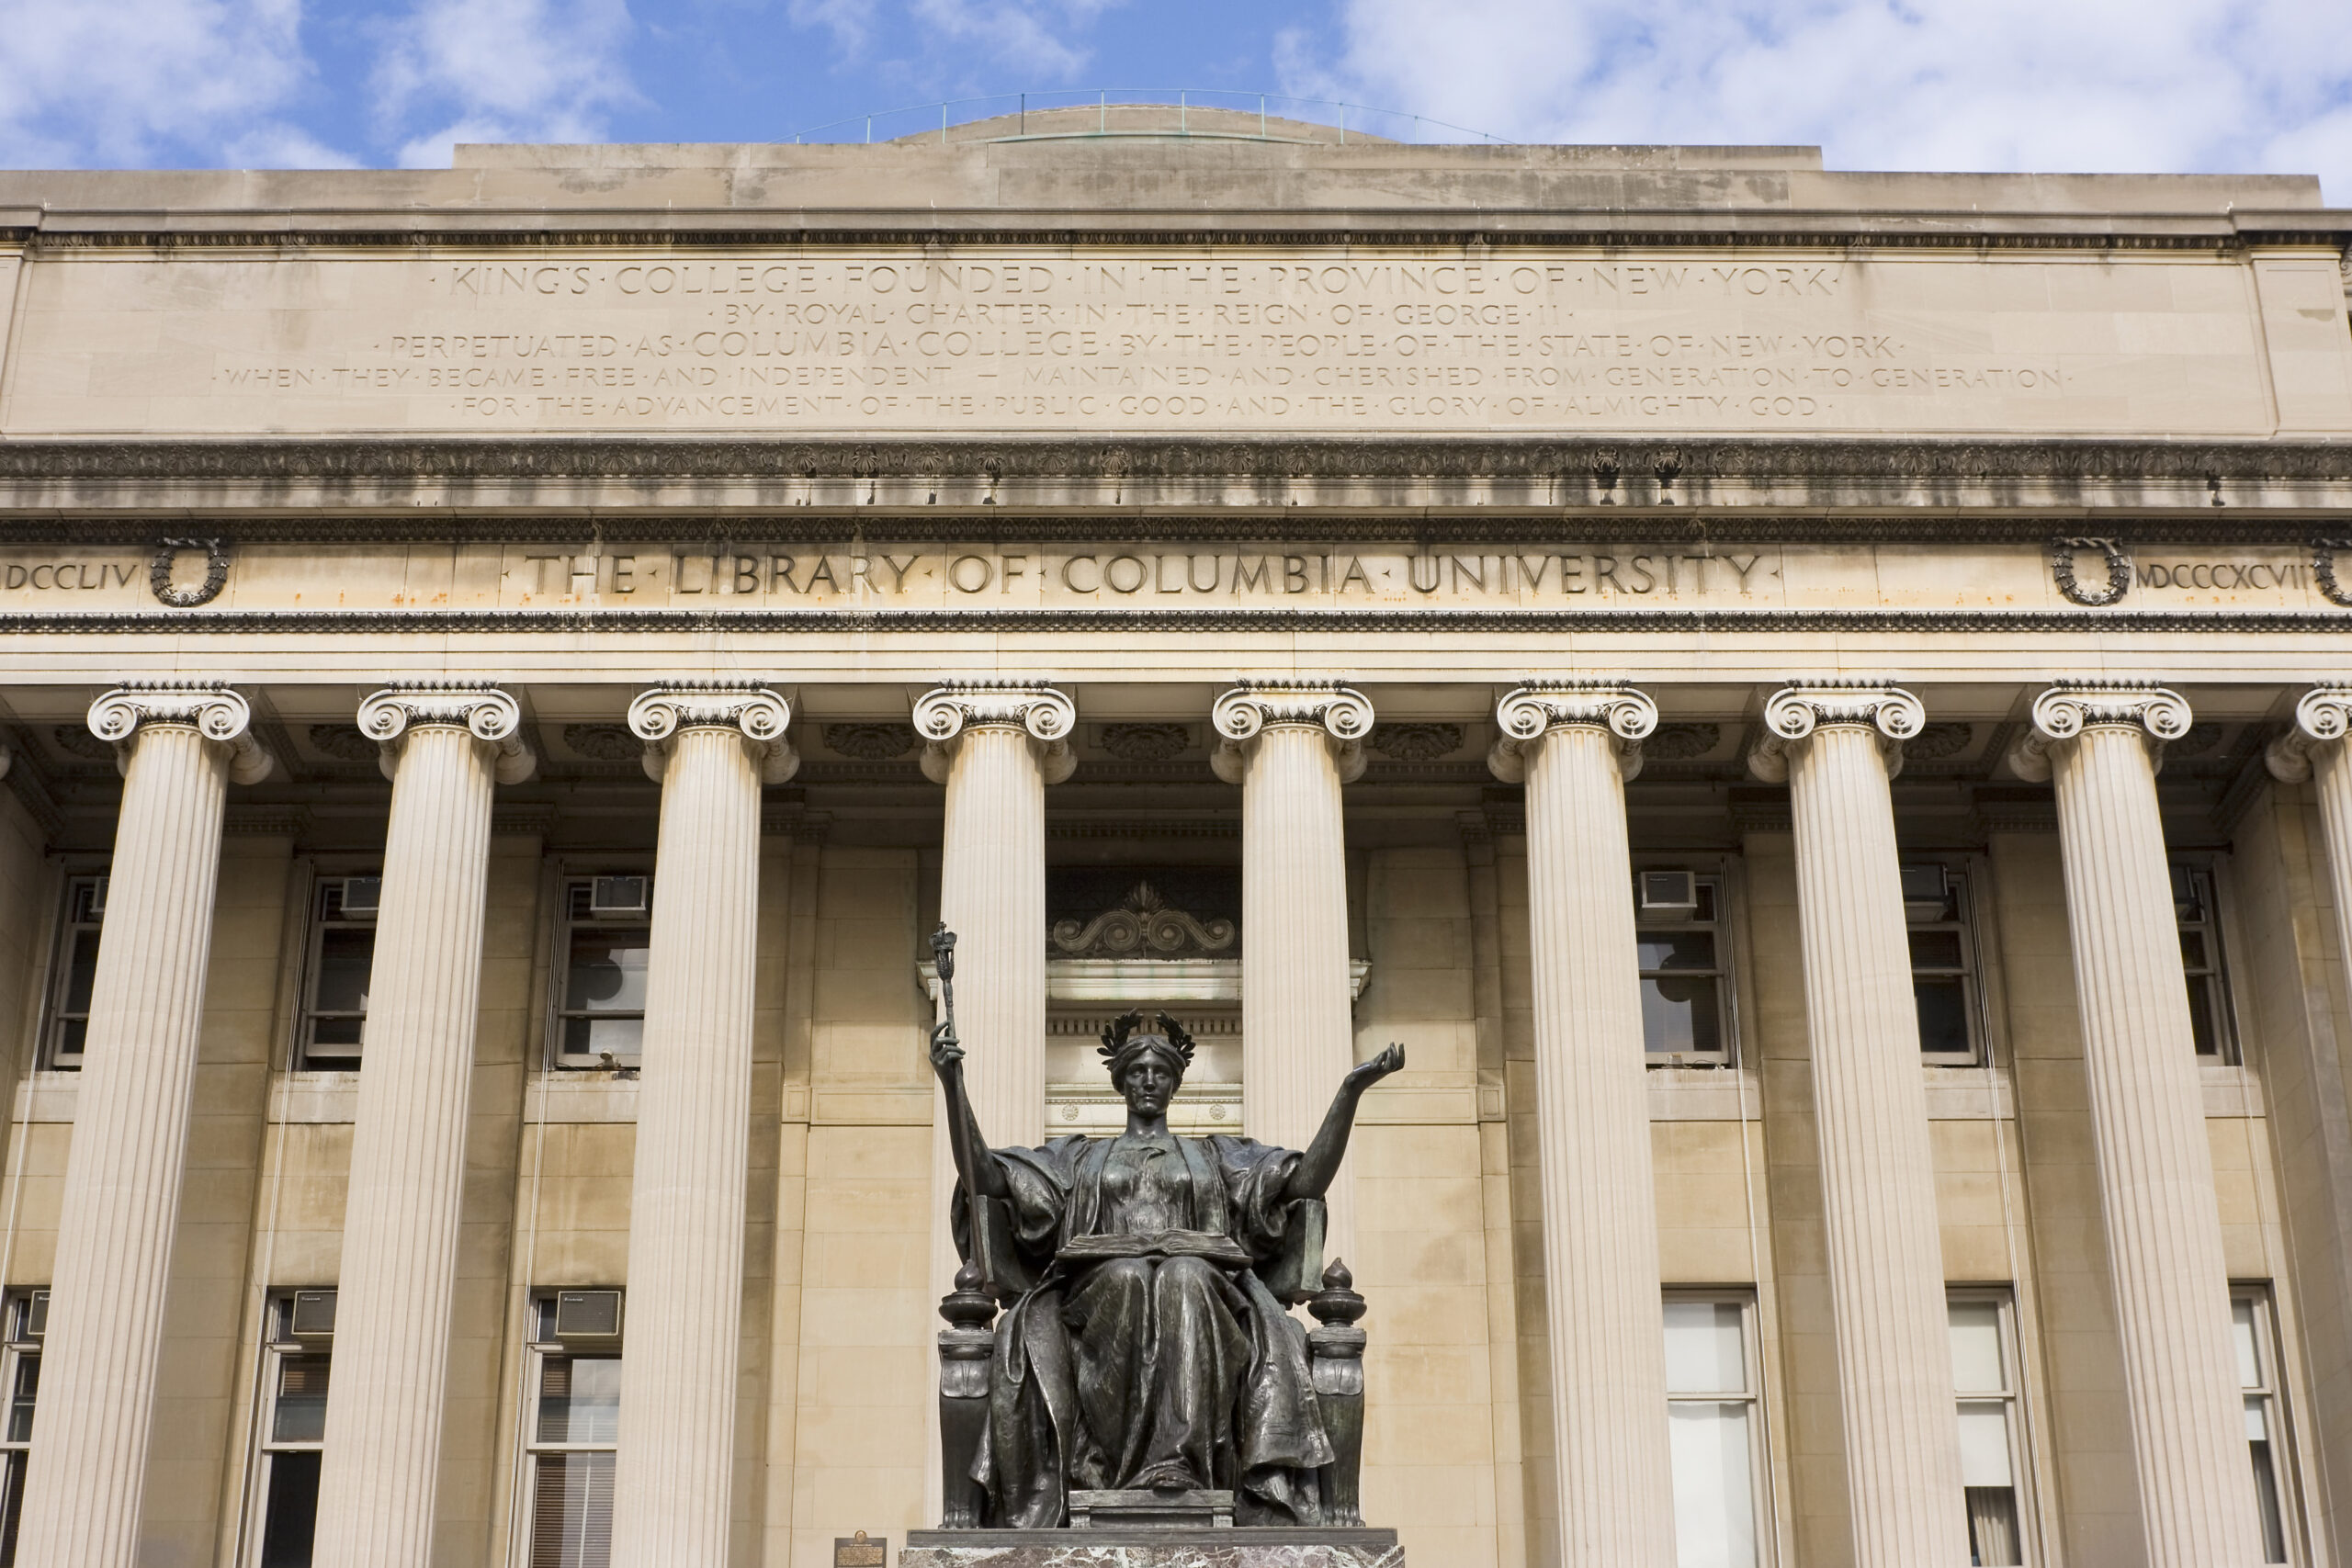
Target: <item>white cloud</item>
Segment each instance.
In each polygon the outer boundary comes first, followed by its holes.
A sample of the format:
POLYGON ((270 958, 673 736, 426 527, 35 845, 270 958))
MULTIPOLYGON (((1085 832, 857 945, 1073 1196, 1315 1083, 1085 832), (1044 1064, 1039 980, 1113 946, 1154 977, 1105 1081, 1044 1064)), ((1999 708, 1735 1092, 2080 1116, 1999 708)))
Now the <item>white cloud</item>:
POLYGON ((393 135, 422 120, 437 129, 405 138, 399 155, 407 166, 447 166, 451 146, 459 141, 579 141, 603 139, 605 111, 637 101, 623 56, 633 27, 624 0, 421 0, 407 16, 392 25, 375 77, 378 113, 393 135))
POLYGON ((2352 38, 2340 0, 1459 0, 1441 8, 1420 0, 1342 0, 1339 41, 1327 51, 1304 34, 1285 35, 1280 61, 1294 91, 1367 99, 1528 141, 1821 143, 1833 168, 2319 172, 2352 200, 2352 38))
MULTIPOLYGON (((299 42, 300 0, 0 0, 0 162, 16 166, 122 165, 222 159, 238 139, 262 135, 306 81, 309 65, 299 42)), ((281 137, 253 142, 289 153, 300 144, 281 137)), ((346 161, 313 141, 305 157, 346 161)))

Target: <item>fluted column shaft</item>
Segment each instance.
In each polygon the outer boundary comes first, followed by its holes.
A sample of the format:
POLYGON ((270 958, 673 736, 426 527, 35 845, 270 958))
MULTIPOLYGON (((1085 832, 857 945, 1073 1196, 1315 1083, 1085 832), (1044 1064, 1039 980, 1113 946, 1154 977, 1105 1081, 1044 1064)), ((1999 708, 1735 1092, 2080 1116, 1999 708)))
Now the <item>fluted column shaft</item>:
POLYGON ((89 1568, 134 1568, 160 1350, 199 1041, 227 783, 264 777, 269 761, 245 737, 246 705, 230 692, 132 689, 103 696, 92 710, 92 728, 124 755, 125 782, 62 1204, 39 1416, 19 1533, 18 1562, 89 1568))
POLYGON ((518 715, 513 698, 489 689, 393 690, 377 694, 359 712, 362 731, 384 741, 393 781, 338 1286, 337 1347, 326 1415, 315 1555, 342 1568, 424 1568, 431 1560, 479 996, 493 777, 503 739, 513 748, 498 775, 512 780, 527 772, 528 756, 511 741, 518 715))
MULTIPOLYGON (((1227 693, 1217 705, 1216 726, 1230 744, 1219 760, 1221 773, 1238 774, 1243 789, 1243 1085, 1245 1130, 1252 1139, 1302 1150, 1311 1142, 1344 1076, 1355 1064, 1341 784, 1344 770, 1361 772, 1358 739, 1371 728, 1370 703, 1343 688, 1250 688, 1227 693)), ((1326 1258, 1343 1258, 1353 1250, 1352 1157, 1327 1191, 1326 1258)))
POLYGON ((1933 1160, 1890 787, 1901 739, 1919 731, 1923 716, 1915 698, 1880 687, 1790 688, 1767 705, 1768 742, 1759 773, 1784 770, 1791 787, 1810 1058, 1850 1517, 1859 1568, 1916 1568, 1969 1561, 1933 1160))
POLYGON ((653 1568, 723 1568, 729 1558, 748 1173, 762 763, 784 733, 785 707, 773 694, 722 691, 649 694, 631 708, 631 727, 649 741, 649 772, 659 767, 662 784, 629 1226, 628 1319, 614 1511, 613 1562, 653 1568))
POLYGON ((1538 1134, 1562 1568, 1668 1568, 1676 1561, 1656 1210, 1623 777, 1638 765, 1638 740, 1656 727, 1656 707, 1635 692, 1592 688, 1510 694, 1497 711, 1505 739, 1491 760, 1499 776, 1525 779, 1538 1134))
POLYGON ((2018 771, 2053 774, 2090 1112, 2149 1568, 2199 1568, 2260 1562, 2260 1541, 2232 1335, 2228 1274, 2154 776, 2155 743, 2186 731, 2189 710, 2176 694, 2152 689, 2055 687, 2038 700, 2018 771))

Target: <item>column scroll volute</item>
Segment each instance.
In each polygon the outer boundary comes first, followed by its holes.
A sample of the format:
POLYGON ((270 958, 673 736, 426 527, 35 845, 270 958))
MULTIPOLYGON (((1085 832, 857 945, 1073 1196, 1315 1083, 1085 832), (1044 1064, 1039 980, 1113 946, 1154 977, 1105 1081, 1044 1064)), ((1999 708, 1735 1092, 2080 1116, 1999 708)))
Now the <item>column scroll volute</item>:
POLYGON ((1768 784, 1786 783, 1792 753, 1823 727, 1860 727, 1874 732, 1891 780, 1902 772, 1904 743, 1926 728, 1925 707, 1915 694, 1894 685, 1860 681, 1792 682, 1767 699, 1762 716, 1766 732, 1750 750, 1747 761, 1751 774, 1768 784))
POLYGON ((118 772, 127 772, 131 751, 141 730, 163 725, 189 727, 225 750, 231 781, 242 784, 256 784, 270 776, 277 761, 251 734, 251 707, 242 695, 229 687, 201 682, 129 682, 101 694, 89 710, 87 723, 93 734, 115 747, 118 772))
POLYGON ((379 768, 388 779, 395 777, 399 757, 411 730, 430 726, 465 728, 489 751, 493 776, 500 784, 515 784, 528 780, 536 770, 537 758, 521 736, 521 709, 514 696, 488 682, 394 682, 363 699, 357 713, 357 728, 379 744, 379 768))
POLYGON ((750 682, 677 682, 642 692, 631 702, 627 716, 628 727, 645 745, 643 763, 647 775, 659 784, 664 775, 673 738, 682 729, 709 728, 737 730, 763 785, 786 783, 797 772, 801 759, 786 737, 792 712, 786 697, 774 689, 750 682))
POLYGON ((1360 778, 1365 767, 1362 743, 1374 728, 1374 711, 1368 696, 1338 682, 1245 681, 1221 694, 1212 707, 1212 724, 1222 741, 1210 759, 1216 776, 1230 784, 1242 783, 1251 744, 1269 727, 1294 726, 1323 730, 1343 784, 1360 778))
POLYGON ((2193 716, 2185 698, 2166 688, 2124 682, 2087 681, 2054 684, 2039 694, 2031 706, 2030 729, 2013 745, 2007 760, 2014 773, 2029 782, 2044 782, 2052 777, 2054 751, 2075 740, 2089 728, 2114 728, 2133 730, 2148 750, 2152 766, 2161 771, 2165 743, 2187 734, 2193 716))
POLYGON ((1655 700, 1633 687, 1612 682, 1528 683, 1508 693, 1497 705, 1496 720, 1500 734, 1488 754, 1488 767, 1497 778, 1507 784, 1524 783, 1528 759, 1551 733, 1565 728, 1581 726, 1605 730, 1611 736, 1621 777, 1629 782, 1639 774, 1643 764, 1642 743, 1657 728, 1660 716, 1655 700))
POLYGON ((1076 722, 1075 704, 1068 694, 1047 684, 950 681, 930 690, 915 702, 910 723, 925 743, 920 764, 926 777, 935 783, 945 784, 957 745, 967 731, 983 728, 1016 728, 1028 735, 1046 784, 1063 783, 1074 771, 1077 760, 1068 742, 1076 722))
POLYGON ((2296 705, 2292 725, 2266 748, 2265 762, 2272 776, 2282 783, 2300 783, 2311 778, 2313 760, 2323 750, 2341 743, 2352 730, 2352 685, 2318 685, 2306 692, 2296 705))

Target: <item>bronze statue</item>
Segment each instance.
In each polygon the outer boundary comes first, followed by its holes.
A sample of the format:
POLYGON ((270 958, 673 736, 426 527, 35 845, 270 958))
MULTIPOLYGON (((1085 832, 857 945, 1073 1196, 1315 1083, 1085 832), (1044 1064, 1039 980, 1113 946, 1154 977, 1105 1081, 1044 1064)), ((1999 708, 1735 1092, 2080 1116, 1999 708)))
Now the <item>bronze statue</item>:
POLYGON ((933 1033, 930 1057, 944 1091, 959 1184, 954 1218, 958 1247, 1009 1308, 995 1325, 985 1426, 971 1469, 990 1527, 1040 1529, 1067 1523, 1069 1491, 1231 1492, 1236 1524, 1326 1524, 1316 1473, 1334 1458, 1308 1368, 1306 1335, 1284 1306, 1314 1291, 1320 1276, 1322 1199, 1341 1162, 1363 1091, 1405 1065, 1400 1044, 1348 1072, 1317 1135, 1303 1154, 1233 1136, 1175 1137, 1166 1114, 1194 1052, 1190 1035, 1164 1012, 1150 1032, 1132 1011, 1104 1031, 1101 1054, 1127 1106, 1126 1130, 1115 1139, 1067 1135, 1038 1148, 989 1148, 969 1106, 952 1011, 933 1033))

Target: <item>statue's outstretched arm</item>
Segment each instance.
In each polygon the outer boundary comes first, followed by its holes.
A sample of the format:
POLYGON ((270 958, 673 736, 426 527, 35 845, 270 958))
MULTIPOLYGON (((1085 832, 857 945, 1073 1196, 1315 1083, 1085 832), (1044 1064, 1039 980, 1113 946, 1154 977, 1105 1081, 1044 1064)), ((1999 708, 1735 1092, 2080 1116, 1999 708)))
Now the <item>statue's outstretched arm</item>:
POLYGON ((1406 1065, 1402 1044, 1393 1043, 1376 1056, 1353 1067, 1345 1077, 1320 1128, 1291 1175, 1286 1193, 1293 1199, 1316 1199, 1325 1195, 1345 1154, 1358 1104, 1364 1090, 1406 1065))
POLYGON ((933 1032, 929 1055, 945 1097, 950 1143, 958 1173, 967 1191, 1001 1200, 1010 1195, 1002 1169, 988 1153, 989 1146, 978 1126, 963 1081, 962 1065, 964 1054, 951 1023, 942 1023, 933 1032))

